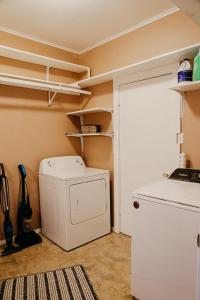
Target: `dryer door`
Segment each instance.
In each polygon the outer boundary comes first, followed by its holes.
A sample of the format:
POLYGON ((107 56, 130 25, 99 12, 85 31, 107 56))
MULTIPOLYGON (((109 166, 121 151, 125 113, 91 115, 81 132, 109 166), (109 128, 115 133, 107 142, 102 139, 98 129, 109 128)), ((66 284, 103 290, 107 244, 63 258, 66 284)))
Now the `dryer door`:
POLYGON ((76 224, 95 218, 102 215, 106 212, 107 207, 106 190, 106 181, 102 177, 102 179, 85 182, 70 185, 70 193, 71 215, 71 223, 75 225, 76 224))

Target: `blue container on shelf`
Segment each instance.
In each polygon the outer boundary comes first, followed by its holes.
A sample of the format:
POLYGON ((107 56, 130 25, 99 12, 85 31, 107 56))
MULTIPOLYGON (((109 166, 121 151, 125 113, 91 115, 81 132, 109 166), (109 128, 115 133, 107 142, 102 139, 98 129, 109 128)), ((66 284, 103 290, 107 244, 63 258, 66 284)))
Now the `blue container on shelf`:
POLYGON ((193 72, 192 71, 192 67, 189 61, 189 59, 184 59, 181 64, 178 71, 178 82, 191 81, 192 81, 193 72))

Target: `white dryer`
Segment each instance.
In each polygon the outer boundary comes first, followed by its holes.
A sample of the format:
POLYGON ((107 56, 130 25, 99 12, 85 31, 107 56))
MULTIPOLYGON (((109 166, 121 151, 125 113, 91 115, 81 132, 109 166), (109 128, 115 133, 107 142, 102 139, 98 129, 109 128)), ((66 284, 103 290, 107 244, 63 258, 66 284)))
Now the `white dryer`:
POLYGON ((40 164, 39 177, 40 198, 41 214, 42 232, 45 236, 67 251, 89 242, 109 233, 111 229, 110 222, 110 192, 109 171, 105 170, 91 168, 87 168, 80 156, 66 156, 62 157, 55 157, 42 160, 40 164))

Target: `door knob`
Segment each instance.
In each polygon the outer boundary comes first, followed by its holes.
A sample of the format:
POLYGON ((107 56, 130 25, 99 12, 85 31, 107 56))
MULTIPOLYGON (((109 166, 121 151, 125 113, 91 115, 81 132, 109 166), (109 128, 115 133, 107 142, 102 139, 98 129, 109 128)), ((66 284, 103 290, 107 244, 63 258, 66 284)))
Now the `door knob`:
POLYGON ((140 208, 138 207, 140 206, 138 201, 134 201, 133 204, 134 208, 136 209, 140 208))

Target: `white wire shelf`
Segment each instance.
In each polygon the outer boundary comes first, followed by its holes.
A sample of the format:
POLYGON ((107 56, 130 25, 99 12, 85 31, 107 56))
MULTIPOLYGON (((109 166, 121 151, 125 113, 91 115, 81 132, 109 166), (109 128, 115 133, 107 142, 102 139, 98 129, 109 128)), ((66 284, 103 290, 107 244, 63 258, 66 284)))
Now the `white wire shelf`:
POLYGON ((1 56, 17 60, 45 66, 69 71, 77 73, 80 73, 87 72, 89 78, 90 69, 89 67, 76 64, 61 60, 41 55, 35 54, 34 53, 21 50, 9 47, 2 45, 0 45, 0 56, 1 56))
POLYGON ((129 74, 140 72, 150 69, 167 65, 182 61, 185 57, 192 58, 196 55, 199 49, 200 45, 199 43, 183 48, 170 52, 141 61, 119 68, 103 73, 93 76, 87 79, 82 80, 78 82, 78 85, 83 88, 88 87, 94 86, 100 84, 110 81, 111 81, 115 78, 128 75, 129 74))
MULTIPOLYGON (((105 108, 97 107, 99 108, 94 108, 76 111, 66 113, 66 116, 76 116, 80 118, 80 124, 83 125, 84 123, 84 115, 95 113, 103 113, 101 112, 111 113, 112 118, 113 116, 113 109, 111 108, 105 108)), ((84 137, 89 137, 102 136, 112 138, 113 141, 114 134, 113 131, 109 131, 105 132, 101 131, 103 132, 91 133, 84 133, 78 132, 68 133, 64 134, 68 137, 73 137, 80 138, 81 142, 81 152, 83 152, 83 141, 84 137)))
POLYGON ((16 79, 29 81, 34 82, 49 84, 57 86, 60 86, 74 88, 78 90, 80 90, 80 86, 79 88, 76 83, 65 83, 54 81, 43 79, 41 79, 33 77, 23 76, 14 74, 4 73, 0 73, 0 77, 1 76, 5 78, 11 78, 16 79))
MULTIPOLYGON (((7 74, 6 75, 1 73, 0 76, 0 84, 4 85, 20 87, 31 89, 35 89, 45 91, 57 93, 67 94, 80 96, 82 94, 91 95, 91 92, 83 90, 77 88, 72 85, 70 85, 54 82, 42 80, 32 78, 13 75, 7 74)), ((50 104, 52 104, 52 101, 50 101, 50 104)))

